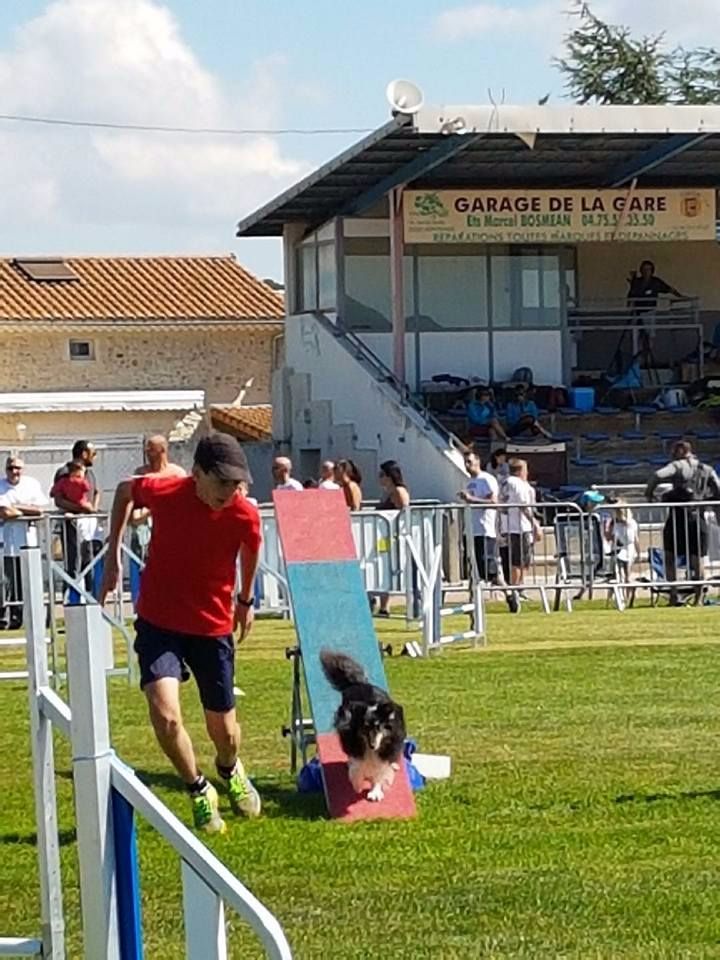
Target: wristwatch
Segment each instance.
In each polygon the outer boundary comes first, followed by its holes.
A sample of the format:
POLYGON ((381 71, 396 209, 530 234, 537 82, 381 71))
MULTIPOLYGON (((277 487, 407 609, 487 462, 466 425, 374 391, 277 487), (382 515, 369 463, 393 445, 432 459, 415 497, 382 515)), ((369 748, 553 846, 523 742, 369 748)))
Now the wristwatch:
POLYGON ((244 600, 239 593, 236 598, 236 603, 241 606, 248 608, 252 607, 254 604, 254 597, 249 600, 244 600))

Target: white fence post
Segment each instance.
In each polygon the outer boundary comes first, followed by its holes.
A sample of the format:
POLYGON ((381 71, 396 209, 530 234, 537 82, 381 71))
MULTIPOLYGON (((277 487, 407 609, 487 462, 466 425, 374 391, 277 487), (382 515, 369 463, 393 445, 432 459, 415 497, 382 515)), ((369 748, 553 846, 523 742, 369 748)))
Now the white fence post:
POLYGON ((101 608, 94 604, 65 607, 68 673, 70 695, 73 768, 84 943, 85 960, 120 960, 110 778, 111 774, 111 758, 105 672, 107 655, 103 639, 105 633, 101 608))
POLYGON ((21 565, 24 596, 24 619, 27 641, 28 686, 30 710, 30 727, 33 765, 41 903, 43 956, 48 960, 65 960, 65 943, 55 782, 55 772, 52 724, 42 711, 39 694, 40 688, 47 688, 49 682, 45 636, 45 611, 42 566, 40 548, 35 547, 22 550, 21 565))
POLYGON ((199 875, 184 859, 181 864, 183 891, 183 908, 185 928, 186 954, 187 960, 227 960, 227 945, 224 906, 222 898, 199 875))

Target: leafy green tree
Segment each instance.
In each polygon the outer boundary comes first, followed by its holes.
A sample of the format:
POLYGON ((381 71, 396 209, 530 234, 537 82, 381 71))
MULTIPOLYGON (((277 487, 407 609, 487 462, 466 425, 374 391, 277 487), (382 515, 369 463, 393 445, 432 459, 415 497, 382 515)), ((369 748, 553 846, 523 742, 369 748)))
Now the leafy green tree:
POLYGON ((576 0, 571 14, 577 18, 575 26, 565 37, 565 54, 554 61, 564 76, 567 90, 571 97, 581 103, 612 104, 655 104, 668 102, 687 104, 720 103, 720 53, 713 48, 704 47, 688 50, 679 46, 666 53, 664 33, 634 38, 629 28, 606 23, 593 12, 586 0, 576 0))

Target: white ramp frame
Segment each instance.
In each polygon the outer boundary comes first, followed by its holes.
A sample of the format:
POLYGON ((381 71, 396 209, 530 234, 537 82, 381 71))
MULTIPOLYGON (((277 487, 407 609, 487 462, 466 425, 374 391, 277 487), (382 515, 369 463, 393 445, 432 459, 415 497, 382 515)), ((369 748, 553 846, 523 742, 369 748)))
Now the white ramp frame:
POLYGON ((107 659, 105 645, 97 641, 105 634, 101 606, 91 605, 65 607, 68 673, 70 680, 71 735, 78 853, 85 956, 120 960, 113 829, 110 796, 111 757, 105 674, 107 659))
POLYGON ((44 691, 49 691, 49 677, 45 636, 45 615, 42 564, 40 548, 23 548, 21 556, 22 579, 24 586, 24 618, 27 642, 29 704, 39 867, 43 956, 55 960, 65 960, 65 942, 55 782, 55 770, 52 721, 43 709, 42 696, 44 691))

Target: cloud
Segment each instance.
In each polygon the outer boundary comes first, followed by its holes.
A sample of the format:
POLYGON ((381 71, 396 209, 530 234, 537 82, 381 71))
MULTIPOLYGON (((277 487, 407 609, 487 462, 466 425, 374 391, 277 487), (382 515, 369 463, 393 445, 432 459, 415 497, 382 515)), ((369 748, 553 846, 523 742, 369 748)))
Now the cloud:
POLYGON ((538 28, 549 24, 564 26, 566 19, 557 3, 553 2, 542 2, 523 7, 510 4, 496 3, 480 3, 452 8, 440 13, 436 19, 436 31, 441 38, 450 41, 470 40, 488 34, 508 33, 535 36, 538 28))
MULTIPOLYGON (((89 224, 106 228, 111 237, 115 226, 137 226, 137 249, 147 248, 142 236, 158 228, 176 228, 175 250, 192 249, 196 231, 205 237, 217 234, 216 248, 229 248, 236 218, 275 194, 304 172, 304 165, 284 153, 276 140, 268 136, 226 137, 54 128, 5 123, 0 126, 0 176, 5 186, 0 201, 5 236, 12 236, 13 224, 26 229, 29 222, 49 236, 64 235, 89 224)), ((39 16, 24 23, 0 55, 0 83, 5 113, 190 127, 269 128, 281 122, 282 83, 287 65, 277 56, 256 63, 244 90, 229 90, 196 59, 167 4, 151 0, 53 0, 39 16)))
MULTIPOLYGON (((434 25, 436 34, 448 42, 473 41, 482 36, 511 35, 536 48, 545 48, 550 44, 557 53, 562 39, 572 24, 572 19, 569 15, 570 3, 563 0, 541 0, 524 4, 510 2, 474 3, 447 9, 436 17, 434 25)), ((665 31, 667 45, 673 46, 679 43, 704 45, 710 43, 717 29, 718 0, 684 0, 683 4, 674 0, 654 0, 651 19, 647 14, 646 4, 631 0, 591 0, 591 7, 600 18, 613 23, 629 26, 637 35, 654 34, 665 31)))

